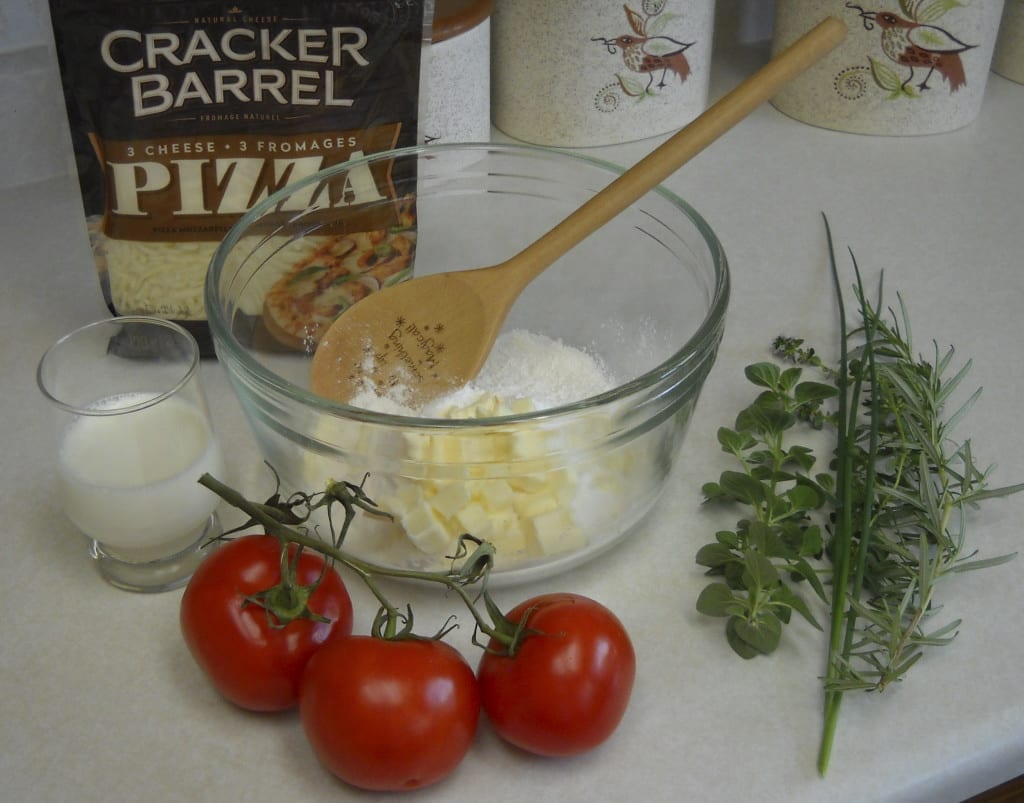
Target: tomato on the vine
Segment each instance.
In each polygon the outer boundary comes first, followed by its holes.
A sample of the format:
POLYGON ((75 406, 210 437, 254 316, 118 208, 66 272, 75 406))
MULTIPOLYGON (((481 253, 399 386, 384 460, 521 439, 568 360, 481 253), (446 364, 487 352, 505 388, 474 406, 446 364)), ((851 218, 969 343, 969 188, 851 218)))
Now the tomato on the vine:
POLYGON ((369 635, 332 639, 309 661, 301 684, 300 715, 305 734, 319 760, 334 774, 354 786, 369 790, 390 791, 414 789, 442 780, 460 763, 475 736, 479 715, 479 694, 475 675, 458 650, 441 641, 420 639, 386 640, 369 635))
POLYGON ((297 705, 302 672, 311 656, 333 635, 351 633, 353 614, 351 600, 339 573, 319 554, 305 550, 295 560, 297 545, 289 544, 288 551, 292 588, 282 592, 282 546, 277 538, 267 535, 249 535, 227 542, 202 562, 187 585, 181 601, 180 624, 187 645, 194 658, 223 697, 244 708, 256 711, 280 711, 297 705), (284 619, 278 618, 275 605, 288 612, 284 619), (309 613, 288 621, 305 607, 309 613))
POLYGON ((592 599, 574 594, 552 592, 522 602, 505 616, 513 623, 524 622, 528 633, 511 656, 501 654, 502 645, 493 640, 479 662, 478 673, 482 707, 499 736, 528 752, 551 756, 566 756, 581 753, 603 743, 617 727, 627 707, 635 676, 635 653, 625 628, 612 612, 592 599))

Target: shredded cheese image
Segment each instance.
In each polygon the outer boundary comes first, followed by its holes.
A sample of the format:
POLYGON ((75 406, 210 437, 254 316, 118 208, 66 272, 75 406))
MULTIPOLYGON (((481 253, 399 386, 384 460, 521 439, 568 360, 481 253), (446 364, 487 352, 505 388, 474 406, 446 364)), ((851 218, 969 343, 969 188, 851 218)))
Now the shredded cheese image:
POLYGON ((121 314, 154 314, 181 320, 202 320, 206 317, 203 301, 203 287, 207 270, 218 243, 207 242, 147 242, 115 239, 104 237, 100 243, 109 283, 111 301, 121 314))

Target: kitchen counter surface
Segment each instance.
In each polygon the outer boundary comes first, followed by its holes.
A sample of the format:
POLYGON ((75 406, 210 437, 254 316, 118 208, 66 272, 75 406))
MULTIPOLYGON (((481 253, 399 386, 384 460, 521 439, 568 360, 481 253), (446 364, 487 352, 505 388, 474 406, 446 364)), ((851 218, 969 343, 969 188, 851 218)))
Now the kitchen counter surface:
MULTIPOLYGON (((960 131, 923 138, 874 138, 814 129, 765 106, 666 183, 700 210, 721 239, 733 271, 734 290, 721 354, 704 391, 667 493, 642 531, 615 551, 559 578, 495 592, 504 607, 534 593, 557 589, 592 595, 617 612, 632 634, 638 657, 637 683, 628 713, 611 742, 574 760, 539 760, 504 746, 485 725, 465 761, 447 782, 415 794, 418 800, 858 801, 958 801, 1024 772, 1024 582, 1024 556, 1002 567, 957 577, 944 590, 948 616, 964 619, 955 643, 925 656, 904 682, 879 695, 847 696, 830 773, 822 780, 814 769, 821 728, 823 639, 808 627, 794 623, 778 653, 748 663, 727 648, 719 621, 699 617, 693 604, 705 581, 693 555, 723 521, 701 506, 700 485, 728 466, 714 435, 751 396, 742 368, 763 357, 776 334, 801 335, 827 351, 834 347, 836 318, 821 214, 829 216, 840 251, 851 248, 871 286, 883 269, 889 298, 905 294, 920 351, 955 344, 959 359, 974 358, 969 385, 985 391, 959 434, 970 435, 980 464, 995 463, 994 485, 1024 481, 1024 428, 1018 426, 1024 383, 1020 318, 1024 305, 1024 87, 992 74, 979 120, 960 131)), ((264 717, 243 713, 218 698, 193 664, 178 633, 179 592, 135 596, 100 582, 79 539, 57 509, 53 494, 52 419, 34 384, 35 365, 48 343, 71 328, 106 314, 87 247, 75 182, 67 175, 6 189, 0 202, 3 290, 0 296, 3 525, 0 632, 0 797, 12 801, 322 801, 360 797, 316 764, 294 714, 264 717)), ((210 361, 201 368, 215 424, 229 456, 228 481, 255 496, 269 489, 255 446, 219 364, 210 361)), ((974 516, 968 537, 983 557, 1020 550, 1023 495, 990 503, 974 516)), ((712 97, 722 94, 768 57, 764 44, 717 52, 712 97)), ((407 588, 421 622, 443 621, 453 605, 433 592, 407 588)), ((588 152, 628 166, 659 143, 647 140, 588 152)), ((374 605, 353 579, 358 627, 367 627, 374 605)), ((474 658, 466 616, 454 642, 474 658)))

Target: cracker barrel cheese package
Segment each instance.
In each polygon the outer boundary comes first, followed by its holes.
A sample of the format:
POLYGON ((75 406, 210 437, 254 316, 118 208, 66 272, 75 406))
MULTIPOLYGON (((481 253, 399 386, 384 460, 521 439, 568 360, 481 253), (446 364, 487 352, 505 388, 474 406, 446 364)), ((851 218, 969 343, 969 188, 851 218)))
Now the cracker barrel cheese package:
MULTIPOLYGON (((203 302, 203 286, 208 264, 220 240, 247 209, 288 184, 357 156, 417 144, 421 50, 430 25, 429 0, 250 0, 237 4, 195 0, 50 0, 50 11, 87 224, 103 294, 112 314, 152 314, 181 322, 197 336, 205 354, 212 355, 203 302)), ((310 244, 335 271, 359 273, 358 282, 339 282, 364 294, 411 271, 414 209, 396 199, 396 214, 405 225, 346 232, 310 244), (385 268, 351 256, 367 248, 377 255, 397 237, 385 268)), ((297 290, 312 273, 309 261, 290 266, 290 292, 268 291, 267 327, 283 345, 311 348, 323 327, 353 298, 304 298, 297 290)))

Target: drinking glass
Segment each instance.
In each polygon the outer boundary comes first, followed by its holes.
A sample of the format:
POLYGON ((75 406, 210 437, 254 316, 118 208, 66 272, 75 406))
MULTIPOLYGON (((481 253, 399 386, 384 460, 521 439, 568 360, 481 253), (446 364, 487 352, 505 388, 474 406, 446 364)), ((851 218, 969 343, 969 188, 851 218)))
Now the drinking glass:
POLYGON ((62 337, 45 352, 36 371, 39 388, 57 412, 57 483, 63 512, 90 541, 90 552, 102 577, 119 588, 146 592, 167 590, 184 585, 210 548, 210 541, 222 532, 216 513, 219 498, 197 482, 202 473, 223 474, 223 457, 211 424, 199 377, 200 354, 196 341, 185 329, 165 319, 137 316, 94 321, 62 337))

